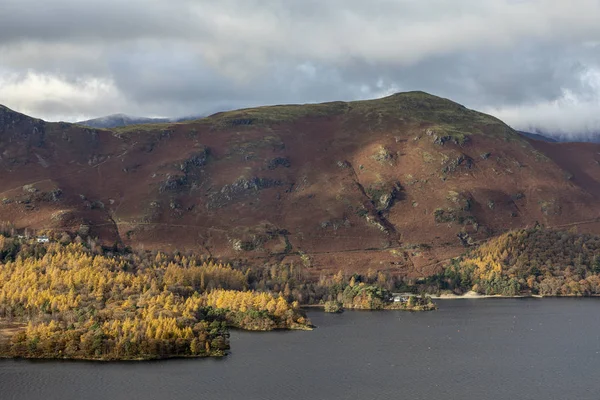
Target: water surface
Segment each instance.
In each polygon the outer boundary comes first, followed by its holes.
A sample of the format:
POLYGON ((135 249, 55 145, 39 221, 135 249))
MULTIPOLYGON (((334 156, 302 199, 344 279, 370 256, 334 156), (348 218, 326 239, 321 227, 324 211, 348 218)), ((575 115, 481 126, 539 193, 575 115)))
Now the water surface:
POLYGON ((396 312, 347 312, 338 316, 311 310, 309 315, 318 328, 313 331, 258 333, 232 331, 232 353, 224 359, 205 359, 110 363, 8 360, 0 361, 0 400, 71 399, 162 399, 389 399, 485 399, 489 400, 564 399, 600 400, 600 299, 477 299, 439 301, 440 309, 434 312, 420 313, 396 312))

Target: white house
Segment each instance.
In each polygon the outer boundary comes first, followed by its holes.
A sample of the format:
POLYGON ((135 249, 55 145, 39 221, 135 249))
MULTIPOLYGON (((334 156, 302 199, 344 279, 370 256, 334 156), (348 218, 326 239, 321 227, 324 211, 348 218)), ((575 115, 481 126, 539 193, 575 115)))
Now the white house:
POLYGON ((408 302, 409 298, 412 296, 414 296, 414 294, 410 293, 393 293, 393 298, 394 302, 408 302))
POLYGON ((37 238, 37 242, 40 243, 48 243, 50 241, 48 237, 46 236, 38 236, 37 238))

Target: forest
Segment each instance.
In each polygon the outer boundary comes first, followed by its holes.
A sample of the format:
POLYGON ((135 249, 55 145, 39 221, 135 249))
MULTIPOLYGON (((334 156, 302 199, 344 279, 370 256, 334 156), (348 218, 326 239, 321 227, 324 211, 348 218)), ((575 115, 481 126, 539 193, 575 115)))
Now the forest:
POLYGON ((600 295, 600 236, 585 234, 580 234, 575 231, 564 232, 535 227, 536 228, 512 231, 493 239, 452 262, 442 273, 427 279, 419 285, 419 290, 435 293, 452 292, 459 294, 472 290, 487 295, 515 296, 520 295, 559 296, 585 296, 600 295))
POLYGON ((41 244, 29 239, 0 235, 0 318, 4 325, 25 324, 24 328, 4 340, 0 337, 0 355, 12 357, 62 358, 109 360, 116 359, 145 359, 175 357, 221 356, 229 348, 228 331, 230 327, 253 330, 292 329, 310 329, 310 322, 301 311, 297 302, 289 302, 281 295, 248 290, 246 274, 225 265, 177 255, 153 254, 118 254, 78 241, 70 243, 53 242, 41 244))

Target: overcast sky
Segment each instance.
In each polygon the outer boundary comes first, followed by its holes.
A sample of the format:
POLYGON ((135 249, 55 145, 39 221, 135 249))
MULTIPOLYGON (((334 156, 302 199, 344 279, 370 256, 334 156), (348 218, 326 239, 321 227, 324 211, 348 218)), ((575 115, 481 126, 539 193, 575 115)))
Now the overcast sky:
POLYGON ((0 0, 0 104, 48 120, 78 120, 120 112, 140 116, 173 116, 196 115, 223 109, 266 104, 299 103, 372 98, 407 90, 423 90, 496 115, 517 128, 570 133, 600 132, 600 0, 194 0, 0 0))

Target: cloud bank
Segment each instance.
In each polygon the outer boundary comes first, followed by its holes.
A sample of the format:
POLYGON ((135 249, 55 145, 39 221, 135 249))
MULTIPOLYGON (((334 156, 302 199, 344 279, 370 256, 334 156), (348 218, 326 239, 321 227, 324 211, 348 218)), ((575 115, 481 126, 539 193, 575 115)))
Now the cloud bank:
POLYGON ((158 116, 196 115, 225 108, 270 104, 373 98, 395 91, 424 90, 497 115, 516 128, 541 130, 562 135, 600 133, 600 117, 595 111, 600 104, 600 2, 596 0, 500 0, 488 1, 344 0, 226 0, 216 1, 168 0, 54 0, 3 0, 0 4, 0 104, 49 120, 74 120, 121 112, 135 115, 158 116))

